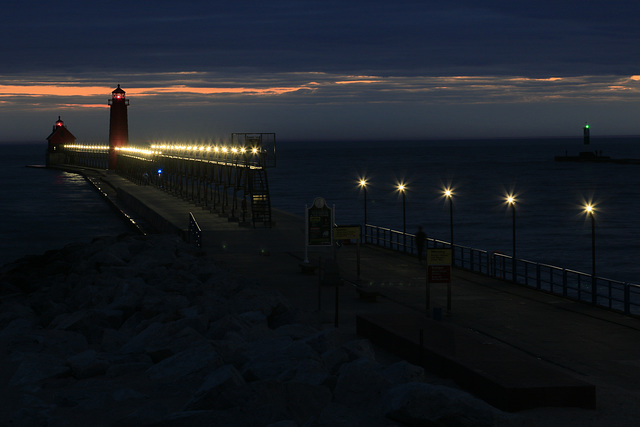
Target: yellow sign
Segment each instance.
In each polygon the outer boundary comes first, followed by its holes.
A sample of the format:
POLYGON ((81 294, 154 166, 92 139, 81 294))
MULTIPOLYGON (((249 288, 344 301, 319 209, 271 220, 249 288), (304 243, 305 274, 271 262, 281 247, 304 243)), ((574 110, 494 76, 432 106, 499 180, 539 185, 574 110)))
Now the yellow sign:
POLYGON ((427 265, 452 265, 452 254, 451 249, 447 248, 439 249, 432 248, 427 250, 427 265))
POLYGON ((360 226, 339 226, 334 229, 334 240, 354 240, 359 239, 360 235, 360 226))

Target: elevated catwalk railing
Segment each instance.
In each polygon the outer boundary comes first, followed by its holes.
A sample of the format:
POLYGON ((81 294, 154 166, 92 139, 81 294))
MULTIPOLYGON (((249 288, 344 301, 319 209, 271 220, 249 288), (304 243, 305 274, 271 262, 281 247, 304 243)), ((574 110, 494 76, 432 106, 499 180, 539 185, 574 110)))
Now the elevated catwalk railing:
POLYGON ((107 169, 108 165, 108 154, 109 146, 102 144, 68 144, 63 146, 63 149, 58 152, 51 162, 51 164, 66 164, 101 169, 107 169))
MULTIPOLYGON (((588 303, 623 313, 627 315, 640 316, 640 285, 601 277, 594 277, 590 274, 537 262, 521 259, 514 260, 508 255, 454 244, 452 248, 454 266, 459 268, 510 281, 525 286, 574 300, 588 303)), ((416 256, 415 235, 387 228, 366 224, 364 231, 364 242, 370 244, 416 256)), ((427 237, 426 244, 427 248, 451 248, 450 242, 427 237)))
MULTIPOLYGON (((152 144, 147 147, 128 146, 117 149, 116 172, 139 185, 152 185, 211 211, 243 224, 253 223, 254 228, 258 223, 269 228, 272 224, 267 168, 276 166, 275 151, 275 134, 255 133, 232 134, 232 142, 228 144, 203 144, 197 145, 175 144, 152 144)), ((108 160, 108 146, 64 145, 59 163, 106 169, 108 160)))

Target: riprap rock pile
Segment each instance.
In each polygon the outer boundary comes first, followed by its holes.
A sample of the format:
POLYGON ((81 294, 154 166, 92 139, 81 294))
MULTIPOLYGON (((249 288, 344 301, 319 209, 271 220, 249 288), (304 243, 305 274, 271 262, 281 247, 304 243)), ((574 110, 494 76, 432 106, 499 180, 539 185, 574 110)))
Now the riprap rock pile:
POLYGON ((3 403, 0 416, 8 425, 37 426, 115 425, 120 426, 286 426, 423 425, 430 422, 454 422, 458 425, 491 425, 499 413, 485 403, 455 389, 423 383, 423 369, 405 362, 384 365, 377 362, 368 340, 345 340, 336 329, 323 329, 298 313, 281 294, 225 270, 180 241, 170 236, 121 236, 95 239, 91 244, 75 244, 37 256, 26 257, 0 269, 0 354, 3 403))

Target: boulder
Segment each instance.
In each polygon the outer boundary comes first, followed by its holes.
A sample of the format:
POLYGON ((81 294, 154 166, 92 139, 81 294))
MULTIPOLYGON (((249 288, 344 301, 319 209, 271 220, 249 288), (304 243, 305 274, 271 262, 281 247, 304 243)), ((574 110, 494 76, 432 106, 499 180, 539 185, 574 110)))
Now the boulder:
POLYGON ((334 400, 347 406, 354 407, 377 407, 383 394, 390 385, 390 382, 381 374, 381 366, 376 362, 365 358, 361 358, 354 361, 343 364, 340 369, 334 393, 334 400))
POLYGON ((60 378, 70 375, 71 369, 61 358, 47 354, 35 354, 31 353, 22 355, 22 360, 8 383, 13 386, 32 386, 43 380, 54 378, 60 378))
POLYGON ((329 376, 329 372, 322 361, 310 359, 304 359, 293 364, 278 376, 278 381, 289 382, 294 382, 315 385, 319 385, 324 384, 329 376))
MULTIPOLYGON (((342 344, 344 339, 338 329, 333 328, 323 330, 308 334, 301 340, 309 345, 317 352, 321 354, 333 349, 337 348, 342 344)), ((354 343, 352 347, 358 347, 354 343)), ((349 354, 355 353, 352 350, 349 354)), ((363 343, 361 347, 365 347, 363 343)))
POLYGON ((221 358, 209 344, 206 344, 188 349, 163 360, 151 367, 146 371, 150 379, 183 378, 195 373, 207 370, 212 370, 224 364, 221 358))
POLYGON ((89 343, 99 343, 102 339, 103 329, 111 327, 110 322, 110 317, 109 313, 92 309, 85 309, 73 312, 61 314, 54 319, 48 327, 61 330, 78 332, 86 338, 89 343))
POLYGON ((381 372, 384 377, 392 384, 400 384, 410 382, 420 382, 424 380, 424 368, 410 363, 403 360, 385 367, 381 372))
POLYGON ((202 384, 193 396, 185 406, 183 410, 187 411, 198 410, 224 409, 223 401, 218 397, 231 391, 230 390, 245 384, 243 377, 232 365, 223 365, 207 376, 202 384))
POLYGON ((67 363, 71 369, 73 376, 78 379, 82 379, 96 376, 104 374, 107 370, 110 364, 106 361, 97 357, 97 353, 93 350, 86 350, 67 359, 67 363))
POLYGON ((499 417, 499 411, 481 400, 476 398, 469 394, 460 390, 440 385, 435 385, 424 383, 406 383, 394 387, 388 390, 383 399, 384 403, 383 410, 386 417, 406 425, 414 426, 431 425, 480 426, 490 426, 495 425, 499 417))

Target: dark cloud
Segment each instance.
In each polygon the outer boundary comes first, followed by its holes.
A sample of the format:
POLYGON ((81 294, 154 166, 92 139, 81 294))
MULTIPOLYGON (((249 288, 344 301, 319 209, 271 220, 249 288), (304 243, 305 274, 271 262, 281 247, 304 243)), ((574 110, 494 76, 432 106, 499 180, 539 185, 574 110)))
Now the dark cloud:
POLYGON ((71 72, 103 70, 150 71, 245 69, 275 72, 305 71, 374 72, 392 75, 426 75, 457 74, 461 69, 473 74, 543 75, 547 74, 628 73, 635 64, 632 48, 640 43, 640 33, 634 20, 640 10, 639 3, 554 1, 523 2, 503 1, 476 2, 466 1, 428 2, 420 1, 239 1, 232 2, 170 2, 166 1, 116 2, 15 2, 6 9, 6 21, 0 33, 5 40, 14 40, 5 48, 14 60, 4 64, 6 72, 27 72, 45 69, 71 72))

